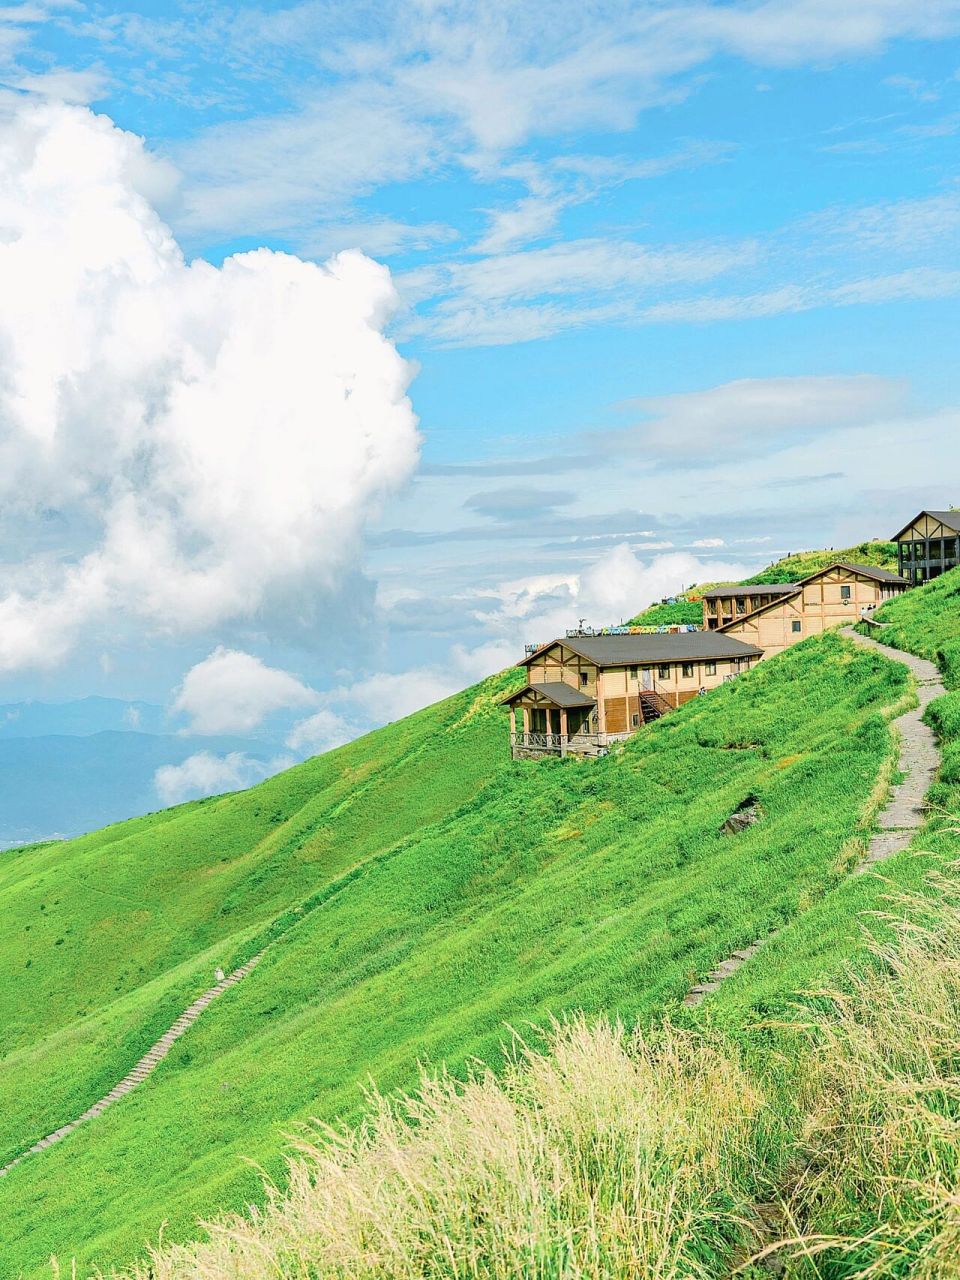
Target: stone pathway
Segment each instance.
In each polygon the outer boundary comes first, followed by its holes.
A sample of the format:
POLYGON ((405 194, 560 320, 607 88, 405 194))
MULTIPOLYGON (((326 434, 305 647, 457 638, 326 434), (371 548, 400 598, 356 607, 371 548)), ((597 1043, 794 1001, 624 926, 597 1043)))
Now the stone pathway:
POLYGON ((211 1002, 250 973, 265 953, 260 952, 240 967, 215 984, 194 1001, 176 1020, 167 1031, 136 1064, 130 1072, 107 1094, 96 1102, 80 1116, 41 1139, 29 1149, 0 1169, 1 1178, 25 1159, 59 1142, 83 1123, 100 1115, 111 1105, 137 1087, 169 1052, 173 1045, 200 1016, 211 1002))
MULTIPOLYGON (((886 804, 878 819, 879 831, 871 837, 865 857, 855 869, 853 874, 860 874, 875 864, 908 847, 925 817, 925 796, 936 777, 940 761, 940 754, 934 733, 921 719, 930 702, 946 693, 938 669, 934 663, 904 651, 892 649, 871 638, 863 636, 847 626, 840 633, 863 647, 873 649, 907 666, 915 678, 919 705, 896 719, 901 738, 899 772, 904 776, 903 781, 892 787, 886 804)), ((688 992, 683 1002, 686 1007, 696 1007, 724 981, 738 971, 775 933, 770 934, 729 956, 688 992)))

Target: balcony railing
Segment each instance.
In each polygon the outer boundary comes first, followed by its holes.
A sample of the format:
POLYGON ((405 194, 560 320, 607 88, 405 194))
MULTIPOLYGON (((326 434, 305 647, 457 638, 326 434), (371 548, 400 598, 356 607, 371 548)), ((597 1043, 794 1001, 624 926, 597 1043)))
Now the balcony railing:
POLYGON ((533 755, 554 754, 561 756, 569 754, 593 755, 605 753, 611 744, 625 740, 634 735, 635 729, 627 732, 598 734, 580 733, 571 735, 531 732, 519 732, 511 734, 511 746, 514 759, 525 754, 533 755))

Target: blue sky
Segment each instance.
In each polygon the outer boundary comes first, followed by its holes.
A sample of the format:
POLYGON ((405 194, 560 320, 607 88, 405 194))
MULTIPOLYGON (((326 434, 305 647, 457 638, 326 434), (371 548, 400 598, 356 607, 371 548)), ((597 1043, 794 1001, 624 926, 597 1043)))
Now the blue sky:
MULTIPOLYGON (((161 702, 198 719, 177 693, 186 674, 215 652, 248 655, 217 688, 226 702, 289 671, 310 691, 289 715, 316 716, 316 747, 502 666, 520 642, 583 615, 608 622, 689 581, 750 569, 784 551, 887 535, 918 508, 960 502, 960 426, 956 339, 960 292, 960 0, 794 0, 718 4, 638 2, 627 4, 139 4, 19 4, 0 9, 0 142, 16 194, 0 206, 0 228, 35 220, 37 155, 54 156, 46 201, 94 209, 104 225, 121 208, 144 243, 116 250, 140 292, 129 352, 83 286, 48 305, 111 337, 107 371, 87 351, 82 373, 32 364, 31 389, 59 378, 57 440, 74 440, 56 465, 33 452, 7 502, 1 612, 13 636, 0 673, 0 699, 109 693, 161 702), (168 246, 162 267, 146 264, 167 227, 185 255, 224 270, 167 291, 192 298, 173 328, 205 358, 197 324, 261 350, 268 330, 243 336, 252 311, 268 315, 277 282, 238 285, 232 257, 262 247, 293 255, 298 325, 263 357, 263 385, 282 386, 289 406, 232 437, 238 406, 261 392, 214 379, 157 476, 141 487, 135 459, 154 448, 148 395, 164 353, 147 348, 159 273, 180 271, 168 246), (272 507, 251 523, 251 550, 209 508, 227 511, 250 477, 226 479, 241 448, 256 454, 262 435, 277 442, 272 507), (364 416, 344 420, 311 379, 343 377, 349 362, 352 393, 376 419, 363 466, 339 448, 364 416), (390 284, 358 268, 322 297, 304 266, 344 250, 359 250, 390 270, 390 284), (170 496, 186 440, 209 428, 194 508, 170 496), (102 415, 131 416, 121 451, 122 493, 102 435, 102 415), (332 459, 323 513, 296 491, 302 476, 324 478, 323 457, 332 459), (169 595, 146 600, 142 580, 169 572, 169 595), (160 532, 143 512, 178 507, 160 532), (113 133, 96 135, 90 111, 110 118, 113 133), (63 409, 68 383, 86 407, 63 409), (130 409, 131 365, 143 371, 130 409), (122 526, 126 559, 110 559, 122 526)), ((117 276, 89 229, 70 246, 117 276)), ((30 301, 32 269, 21 265, 4 286, 30 301)), ((0 340, 0 440, 4 427, 4 344, 0 340)), ((58 251, 55 219, 42 256, 58 251)))

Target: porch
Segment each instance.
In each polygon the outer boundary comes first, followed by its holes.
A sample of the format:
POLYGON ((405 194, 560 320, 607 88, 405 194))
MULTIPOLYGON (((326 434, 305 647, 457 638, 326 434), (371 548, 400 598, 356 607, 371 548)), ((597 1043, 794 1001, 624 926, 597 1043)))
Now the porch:
POLYGON ((511 754, 513 758, 551 754, 565 756, 569 753, 598 754, 606 746, 597 721, 597 702, 590 694, 561 681, 530 684, 502 701, 509 712, 511 754))
POLYGON ((633 733, 584 733, 566 734, 562 733, 518 731, 511 728, 511 754, 513 759, 532 758, 553 754, 563 758, 570 754, 585 756, 597 756, 606 754, 611 744, 630 738, 633 733))

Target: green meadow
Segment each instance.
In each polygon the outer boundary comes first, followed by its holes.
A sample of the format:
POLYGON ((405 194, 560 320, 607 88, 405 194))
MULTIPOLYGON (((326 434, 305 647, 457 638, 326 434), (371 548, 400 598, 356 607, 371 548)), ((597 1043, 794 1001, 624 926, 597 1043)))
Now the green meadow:
POLYGON ((575 1009, 643 1025, 678 1005, 689 985, 732 950, 824 908, 860 856, 895 755, 889 716, 912 698, 905 668, 830 634, 793 649, 651 727, 606 759, 510 763, 499 696, 520 676, 510 672, 245 792, 149 816, 63 845, 19 851, 0 862, 0 898, 7 927, 0 942, 0 1008, 9 1036, 0 1065, 0 1123, 6 1160, 84 1108, 118 1079, 221 964, 228 967, 269 942, 265 958, 251 976, 215 1003, 143 1086, 64 1142, 24 1162, 0 1182, 0 1253, 6 1275, 45 1276, 51 1253, 84 1268, 125 1264, 158 1237, 190 1238, 198 1217, 263 1201, 260 1168, 282 1179, 290 1138, 311 1118, 351 1121, 363 1112, 363 1088, 372 1077, 382 1089, 412 1086, 420 1063, 443 1063, 462 1074, 477 1057, 497 1066, 509 1026, 525 1028, 575 1009), (736 837, 720 833, 725 818, 750 796, 762 805, 764 819, 736 837))
POLYGON ((893 571, 897 571, 897 551, 895 543, 878 540, 872 540, 844 549, 827 549, 795 553, 782 558, 745 582, 752 584, 759 584, 797 581, 830 565, 839 560, 893 571))
MULTIPOLYGON (((823 892, 808 893, 756 955, 694 1011, 679 1010, 670 998, 635 1002, 632 1033, 623 998, 607 1002, 625 1018, 576 1014, 548 1027, 542 1039, 525 1025, 507 1057, 456 1076, 425 1070, 411 1095, 368 1099, 359 1122, 339 1131, 311 1129, 288 1161, 284 1190, 262 1211, 218 1216, 193 1244, 163 1246, 130 1272, 127 1280, 261 1280, 274 1275, 315 1280, 456 1280, 469 1276, 715 1280, 735 1274, 762 1280, 773 1257, 784 1280, 948 1280, 960 1274, 960 1156, 956 1138, 960 1051, 960 891, 955 874, 960 830, 960 582, 959 570, 884 607, 882 639, 937 661, 948 691, 930 705, 926 716, 940 738, 944 760, 926 820, 910 847, 865 875, 842 876, 823 892)), ((885 759, 846 852, 859 847, 893 771, 885 759)), ((774 682, 810 672, 788 656, 761 667, 774 682)), ((829 669, 839 641, 829 636, 792 654, 817 653, 829 669)), ((690 876, 690 893, 697 906, 709 900, 709 888, 690 876)), ((818 799, 823 823, 839 797, 825 788, 818 799)))
POLYGON ((688 600, 682 597, 676 599, 674 603, 660 603, 652 605, 630 619, 628 625, 663 626, 682 624, 701 625, 703 614, 702 604, 698 601, 688 600))

